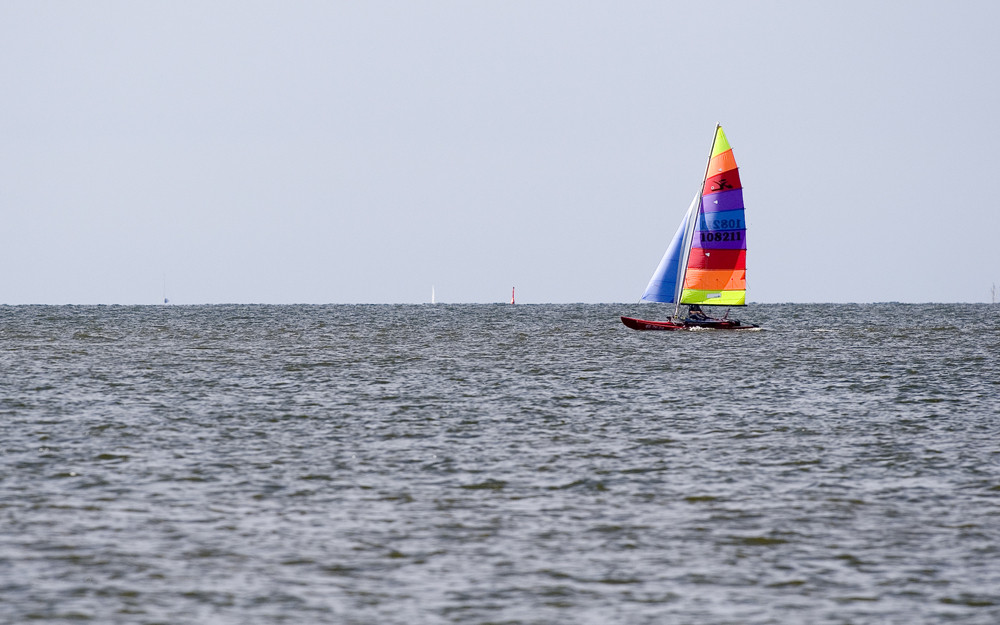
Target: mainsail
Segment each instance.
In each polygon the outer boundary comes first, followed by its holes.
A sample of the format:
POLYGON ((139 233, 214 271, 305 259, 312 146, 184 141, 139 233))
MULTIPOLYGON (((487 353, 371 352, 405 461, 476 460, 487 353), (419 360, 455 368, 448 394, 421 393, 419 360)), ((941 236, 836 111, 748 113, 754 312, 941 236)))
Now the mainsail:
POLYGON ((652 277, 641 300, 645 301, 681 304, 745 305, 746 288, 746 223, 740 178, 732 150, 720 124, 716 130, 713 146, 702 187, 686 213, 664 256, 652 277))

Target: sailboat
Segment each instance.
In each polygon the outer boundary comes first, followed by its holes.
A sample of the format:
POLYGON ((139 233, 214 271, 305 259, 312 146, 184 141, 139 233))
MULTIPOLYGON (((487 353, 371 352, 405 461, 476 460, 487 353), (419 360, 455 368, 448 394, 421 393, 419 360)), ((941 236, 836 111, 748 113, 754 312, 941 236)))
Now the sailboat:
POLYGON ((732 150, 721 126, 717 125, 712 148, 701 187, 694 197, 643 294, 640 301, 674 303, 674 312, 668 321, 651 321, 622 316, 621 320, 628 327, 636 330, 743 329, 757 327, 728 317, 728 310, 722 318, 709 316, 701 311, 701 306, 744 306, 746 294, 746 224, 741 181, 732 150), (689 306, 687 314, 681 317, 681 304, 689 306))

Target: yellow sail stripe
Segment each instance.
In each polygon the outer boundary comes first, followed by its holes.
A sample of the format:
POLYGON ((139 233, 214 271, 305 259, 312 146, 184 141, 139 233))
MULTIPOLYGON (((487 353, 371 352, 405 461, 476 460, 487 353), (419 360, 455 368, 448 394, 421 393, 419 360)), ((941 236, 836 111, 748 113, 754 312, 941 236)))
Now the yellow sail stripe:
POLYGON ((729 306, 740 306, 745 305, 746 290, 718 291, 714 291, 691 289, 684 289, 681 296, 680 304, 699 304, 729 306))
POLYGON ((726 151, 732 149, 721 126, 718 126, 714 145, 712 155, 714 157, 726 151))

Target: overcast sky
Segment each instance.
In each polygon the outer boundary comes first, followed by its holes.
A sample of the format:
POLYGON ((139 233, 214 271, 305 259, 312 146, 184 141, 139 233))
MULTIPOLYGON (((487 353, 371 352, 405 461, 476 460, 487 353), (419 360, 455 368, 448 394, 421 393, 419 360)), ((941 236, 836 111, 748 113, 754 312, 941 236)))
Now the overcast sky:
POLYGON ((982 302, 1000 277, 1000 211, 993 188, 998 169, 1000 2, 748 2, 418 1, 412 2, 0 1, 0 303, 158 303, 166 293, 173 303, 415 303, 428 301, 433 284, 439 302, 503 302, 516 285, 520 302, 637 302, 702 178, 716 123, 722 123, 741 169, 748 222, 748 300, 758 302, 982 302))

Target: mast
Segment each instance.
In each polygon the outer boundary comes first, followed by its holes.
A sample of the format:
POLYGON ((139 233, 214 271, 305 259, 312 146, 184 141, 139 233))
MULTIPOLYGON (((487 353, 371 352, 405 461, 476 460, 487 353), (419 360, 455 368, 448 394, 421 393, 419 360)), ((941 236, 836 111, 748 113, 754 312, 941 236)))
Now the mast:
POLYGON ((695 203, 689 211, 681 253, 679 277, 675 302, 675 317, 679 316, 680 301, 688 267, 688 262, 697 216, 700 212, 701 204, 715 146, 721 124, 717 124, 716 130, 713 136, 713 140, 702 181, 695 203))
POLYGON ((679 313, 680 299, 683 292, 685 278, 687 270, 687 260, 690 253, 690 248, 693 237, 694 228, 692 226, 695 222, 694 217, 697 215, 699 206, 701 202, 701 194, 699 193, 694 197, 690 206, 685 214, 684 223, 684 231, 681 241, 681 247, 678 262, 677 273, 673 298, 675 303, 675 308, 674 317, 678 317, 679 313))

